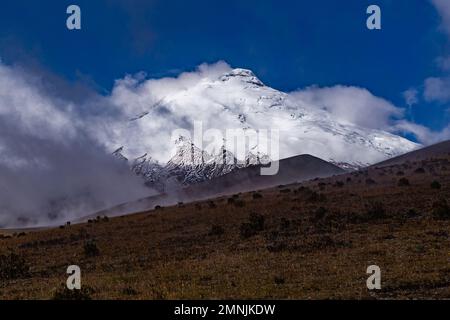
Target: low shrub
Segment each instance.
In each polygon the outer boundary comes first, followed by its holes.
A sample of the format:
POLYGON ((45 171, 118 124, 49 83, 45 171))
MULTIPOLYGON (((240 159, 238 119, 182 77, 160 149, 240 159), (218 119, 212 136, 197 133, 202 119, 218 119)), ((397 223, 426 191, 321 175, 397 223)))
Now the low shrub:
POLYGON ((386 217, 386 212, 384 207, 382 203, 377 201, 370 201, 372 202, 368 202, 365 206, 366 210, 365 214, 365 218, 369 220, 375 220, 382 219, 386 217))
POLYGON ((264 229, 265 220, 264 216, 261 215, 256 213, 251 213, 249 216, 249 221, 242 224, 241 223, 240 230, 240 234, 242 238, 248 238, 253 236, 264 229))
POLYGON ((209 235, 214 236, 218 236, 223 235, 225 231, 223 227, 219 225, 214 225, 212 226, 211 227, 211 231, 210 229, 209 235))
POLYGON ((99 255, 100 254, 100 250, 99 250, 95 241, 94 240, 90 240, 86 242, 85 243, 83 248, 86 257, 94 257, 99 255))
POLYGON ((441 189, 441 184, 437 181, 436 180, 434 181, 430 184, 431 189, 441 189))
POLYGON ((87 286, 82 286, 82 288, 78 290, 78 289, 71 290, 67 288, 67 286, 63 285, 65 286, 62 286, 54 292, 53 296, 53 300, 92 300, 92 295, 95 291, 91 288, 87 286))
POLYGON ((24 258, 21 256, 12 252, 8 254, 0 255, 0 280, 9 280, 20 279, 28 277, 30 273, 29 267, 24 258))
POLYGON ((256 192, 252 194, 252 198, 254 199, 258 199, 263 198, 262 194, 257 192, 256 192))
POLYGON ((245 201, 239 199, 234 201, 234 206, 241 208, 245 206, 245 201))
POLYGON ((403 178, 399 179, 399 180, 397 184, 399 187, 408 186, 410 186, 410 183, 408 179, 406 178, 403 178))
POLYGON ((425 169, 421 167, 417 168, 414 172, 418 174, 422 174, 425 173, 425 169))
POLYGON ((441 199, 433 203, 432 208, 432 213, 433 217, 437 219, 446 220, 450 219, 450 207, 448 204, 446 199, 441 199))

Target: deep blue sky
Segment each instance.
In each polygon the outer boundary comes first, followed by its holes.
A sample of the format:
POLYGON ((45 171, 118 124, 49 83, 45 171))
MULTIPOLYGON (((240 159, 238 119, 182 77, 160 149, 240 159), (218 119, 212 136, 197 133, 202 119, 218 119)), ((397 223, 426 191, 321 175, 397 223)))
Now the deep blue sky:
MULTIPOLYGON (((440 19, 434 7, 427 1, 395 0, 359 0, 271 1, 255 0, 199 1, 175 0, 148 1, 130 0, 126 1, 112 0, 32 1, 16 0, 2 3, 0 14, 0 57, 8 64, 38 64, 41 68, 73 82, 86 82, 102 93, 110 91, 114 81, 128 73, 146 71, 149 77, 160 77, 194 69, 200 63, 224 60, 234 67, 250 68, 268 85, 281 90, 288 91, 314 84, 325 86, 339 84, 360 86, 369 89, 373 94, 386 98, 398 106, 405 106, 401 93, 410 87, 423 85, 424 78, 441 75, 435 62, 436 58, 445 54, 448 49, 447 37, 439 31, 440 19), (369 4, 378 4, 382 9, 382 31, 370 31, 365 27, 366 9, 369 4), (82 31, 70 31, 65 28, 66 9, 69 4, 78 4, 82 11, 82 31)), ((449 123, 448 106, 421 102, 413 108, 415 121, 438 130, 449 123)))

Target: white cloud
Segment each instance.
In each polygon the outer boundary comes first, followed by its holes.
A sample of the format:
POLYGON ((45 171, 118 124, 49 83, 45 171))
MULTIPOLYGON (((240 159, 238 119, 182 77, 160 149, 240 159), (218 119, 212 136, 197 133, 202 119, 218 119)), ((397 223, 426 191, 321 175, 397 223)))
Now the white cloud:
POLYGON ((440 68, 445 71, 450 71, 450 56, 441 56, 436 59, 436 62, 439 67, 440 68))
POLYGON ((403 116, 403 110, 395 106, 385 99, 375 96, 366 89, 362 88, 338 85, 339 86, 321 88, 315 87, 310 87, 292 94, 293 98, 298 97, 308 103, 321 108, 329 112, 338 120, 347 123, 355 124, 364 127, 374 129, 388 130, 390 126, 392 118, 397 118, 403 116))
POLYGON ((446 0, 431 0, 431 1, 434 5, 438 11, 442 19, 442 27, 446 33, 447 32, 450 36, 450 1, 446 0))
POLYGON ((410 88, 402 93, 404 99, 406 104, 410 107, 418 103, 418 94, 419 94, 418 90, 414 88, 410 88))
POLYGON ((425 80, 424 85, 424 97, 426 101, 431 102, 435 101, 443 103, 450 101, 450 78, 430 77, 425 80))
POLYGON ((409 122, 405 120, 400 120, 395 125, 396 130, 401 131, 408 133, 411 133, 416 136, 418 140, 422 142, 423 144, 428 145, 436 143, 442 141, 450 139, 450 125, 444 128, 440 131, 434 131, 425 126, 409 122))

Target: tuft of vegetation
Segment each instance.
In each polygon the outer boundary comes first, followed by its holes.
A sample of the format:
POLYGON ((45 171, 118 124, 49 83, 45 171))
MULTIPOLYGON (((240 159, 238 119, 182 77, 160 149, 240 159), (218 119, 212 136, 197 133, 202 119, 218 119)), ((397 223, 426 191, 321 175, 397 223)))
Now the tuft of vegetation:
POLYGON ((417 174, 424 174, 425 173, 425 169, 421 167, 417 168, 414 172, 417 174))
POLYGON ((312 202, 322 202, 326 201, 326 197, 324 194, 320 193, 318 193, 308 188, 307 188, 303 191, 306 195, 306 197, 307 201, 312 202))
POLYGON ((258 199, 263 198, 262 194, 257 192, 256 192, 252 194, 252 198, 254 199, 258 199))
POLYGON ((342 188, 344 186, 344 182, 342 181, 336 181, 334 185, 335 187, 342 188))
POLYGON ((274 279, 274 283, 277 285, 281 285, 285 284, 285 279, 283 277, 275 276, 274 279))
POLYGON ((397 185, 400 187, 409 186, 410 186, 410 183, 408 179, 406 178, 402 178, 400 179, 399 180, 397 185))
POLYGON ((53 300, 92 300, 92 294, 96 291, 90 287, 86 286, 82 286, 81 290, 76 289, 72 290, 68 289, 66 285, 62 286, 54 292, 53 296, 53 300))
POLYGON ((213 202, 215 201, 209 201, 208 203, 208 207, 211 209, 217 208, 217 205, 213 202))
POLYGON ((128 296, 135 296, 139 294, 137 291, 130 286, 128 286, 122 289, 122 294, 128 296))
POLYGON ((213 225, 209 233, 210 236, 219 236, 224 234, 225 232, 224 228, 222 226, 218 225, 213 225))
POLYGON ((435 219, 446 220, 450 219, 450 207, 448 204, 446 199, 441 199, 433 203, 432 208, 432 214, 435 219))
POLYGON ((437 181, 436 180, 434 181, 430 184, 431 189, 441 189, 441 184, 437 181))
POLYGON ((261 231, 264 229, 265 224, 265 220, 264 216, 261 215, 254 212, 252 212, 249 216, 249 221, 256 230, 261 231))
POLYGON ((7 280, 11 280, 27 278, 30 274, 29 266, 28 265, 23 257, 12 252, 4 255, 0 255, 0 280, 4 281, 7 280))
POLYGON ((282 190, 281 188, 280 193, 290 193, 291 191, 291 189, 287 188, 283 189, 282 190))
POLYGON ((86 242, 85 243, 83 248, 86 257, 94 257, 99 255, 100 253, 100 251, 96 244, 95 240, 90 240, 86 242))
POLYGON ((320 221, 320 220, 324 219, 328 212, 328 210, 327 209, 323 207, 319 207, 314 213, 314 216, 313 221, 316 222, 320 221))
POLYGON ((419 216, 419 213, 414 209, 409 209, 406 214, 407 217, 412 218, 419 216))
POLYGON ((384 207, 382 203, 377 201, 370 201, 364 206, 366 207, 365 218, 369 220, 375 220, 382 219, 386 217, 386 212, 384 207))
POLYGON ((248 222, 241 224, 240 230, 240 234, 242 238, 246 239, 251 237, 255 235, 259 232, 263 230, 264 230, 265 220, 264 216, 261 215, 256 213, 250 213, 248 222))
POLYGON ((376 181, 370 178, 368 178, 368 180, 367 178, 365 182, 366 184, 367 185, 375 185, 376 183, 376 181))
POLYGON ((245 206, 245 201, 238 199, 240 200, 235 200, 234 202, 234 206, 241 208, 245 206))

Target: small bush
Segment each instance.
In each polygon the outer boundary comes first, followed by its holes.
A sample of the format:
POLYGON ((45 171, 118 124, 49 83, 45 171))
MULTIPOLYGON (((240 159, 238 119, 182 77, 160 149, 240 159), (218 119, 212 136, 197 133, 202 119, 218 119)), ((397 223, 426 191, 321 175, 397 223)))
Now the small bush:
POLYGON ((235 200, 234 202, 234 206, 241 208, 245 206, 245 201, 241 200, 235 200))
POLYGON ((12 252, 5 255, 0 255, 0 280, 9 280, 25 278, 29 276, 30 274, 28 265, 23 257, 12 252))
POLYGON ((314 213, 314 221, 317 222, 321 220, 325 217, 328 212, 324 207, 319 207, 314 213))
POLYGON ((213 225, 210 230, 209 235, 214 236, 218 236, 223 235, 225 231, 224 228, 218 225, 213 225))
POLYGON ((398 185, 400 187, 406 186, 410 186, 410 183, 408 179, 406 178, 401 178, 398 182, 397 186, 398 185))
POLYGON ((265 219, 264 216, 261 215, 253 212, 253 213, 250 214, 249 219, 250 224, 258 231, 262 231, 264 228, 265 223, 265 219))
POLYGON ((122 290, 122 294, 125 295, 130 296, 134 296, 138 295, 138 292, 136 290, 129 286, 128 286, 123 289, 122 290))
POLYGON ((446 220, 450 219, 450 208, 447 202, 447 200, 443 199, 441 199, 433 203, 432 208, 432 213, 433 217, 437 219, 446 220))
POLYGON ((399 171, 395 174, 398 176, 403 176, 404 174, 404 172, 403 171, 399 171))
POLYGON ((370 178, 368 178, 368 180, 367 178, 365 182, 366 184, 367 185, 375 185, 376 183, 376 181, 370 178))
POLYGON ((342 188, 344 186, 344 182, 340 181, 336 181, 334 186, 340 188, 342 188))
POLYGON ((314 191, 310 191, 308 197, 307 196, 307 201, 314 202, 324 202, 326 200, 326 196, 324 194, 318 193, 314 191))
POLYGON ((258 199, 263 198, 262 194, 257 192, 256 192, 252 194, 252 198, 254 199, 258 199))
POLYGON ((386 217, 386 212, 384 207, 382 203, 380 202, 374 201, 376 202, 370 202, 366 204, 366 218, 370 220, 373 220, 382 219, 386 217))
POLYGON ((279 241, 275 241, 267 245, 266 248, 269 252, 273 253, 277 253, 282 251, 286 249, 287 247, 287 245, 283 242, 279 241))
POLYGON ((255 230, 252 224, 248 223, 242 223, 240 227, 240 234, 242 238, 246 239, 251 237, 257 234, 257 230, 255 230))
POLYGON ((422 174, 426 172, 425 171, 424 168, 420 167, 418 168, 414 171, 414 172, 418 174, 422 174))
POLYGON ((433 181, 430 186, 432 189, 441 189, 441 184, 437 181, 433 181))
POLYGON ((282 190, 281 188, 280 193, 290 193, 291 191, 291 189, 287 188, 283 189, 282 190))
POLYGON ((249 217, 249 222, 248 222, 241 224, 240 229, 240 234, 242 238, 248 238, 253 236, 264 229, 264 225, 265 221, 264 216, 260 215, 256 213, 251 213, 249 217))
POLYGON ((94 257, 99 255, 100 253, 100 251, 97 246, 95 241, 94 240, 90 240, 84 243, 84 252, 86 257, 94 257))
POLYGON ((407 217, 413 218, 419 216, 419 214, 415 209, 411 209, 409 210, 408 210, 407 214, 406 212, 407 217))
POLYGON ((281 230, 285 230, 289 229, 290 225, 291 225, 291 221, 283 217, 282 219, 281 217, 280 224, 280 228, 281 230))
POLYGON ((282 277, 275 276, 274 279, 274 283, 277 285, 281 285, 285 284, 285 279, 282 277))
POLYGON ((213 209, 217 207, 217 205, 213 202, 215 201, 209 201, 208 203, 208 207, 211 209, 213 209))
POLYGON ((95 291, 91 288, 86 286, 81 286, 83 287, 79 290, 76 289, 72 290, 68 289, 65 285, 60 288, 54 292, 53 296, 53 300, 92 300, 91 294, 92 295, 95 291))

